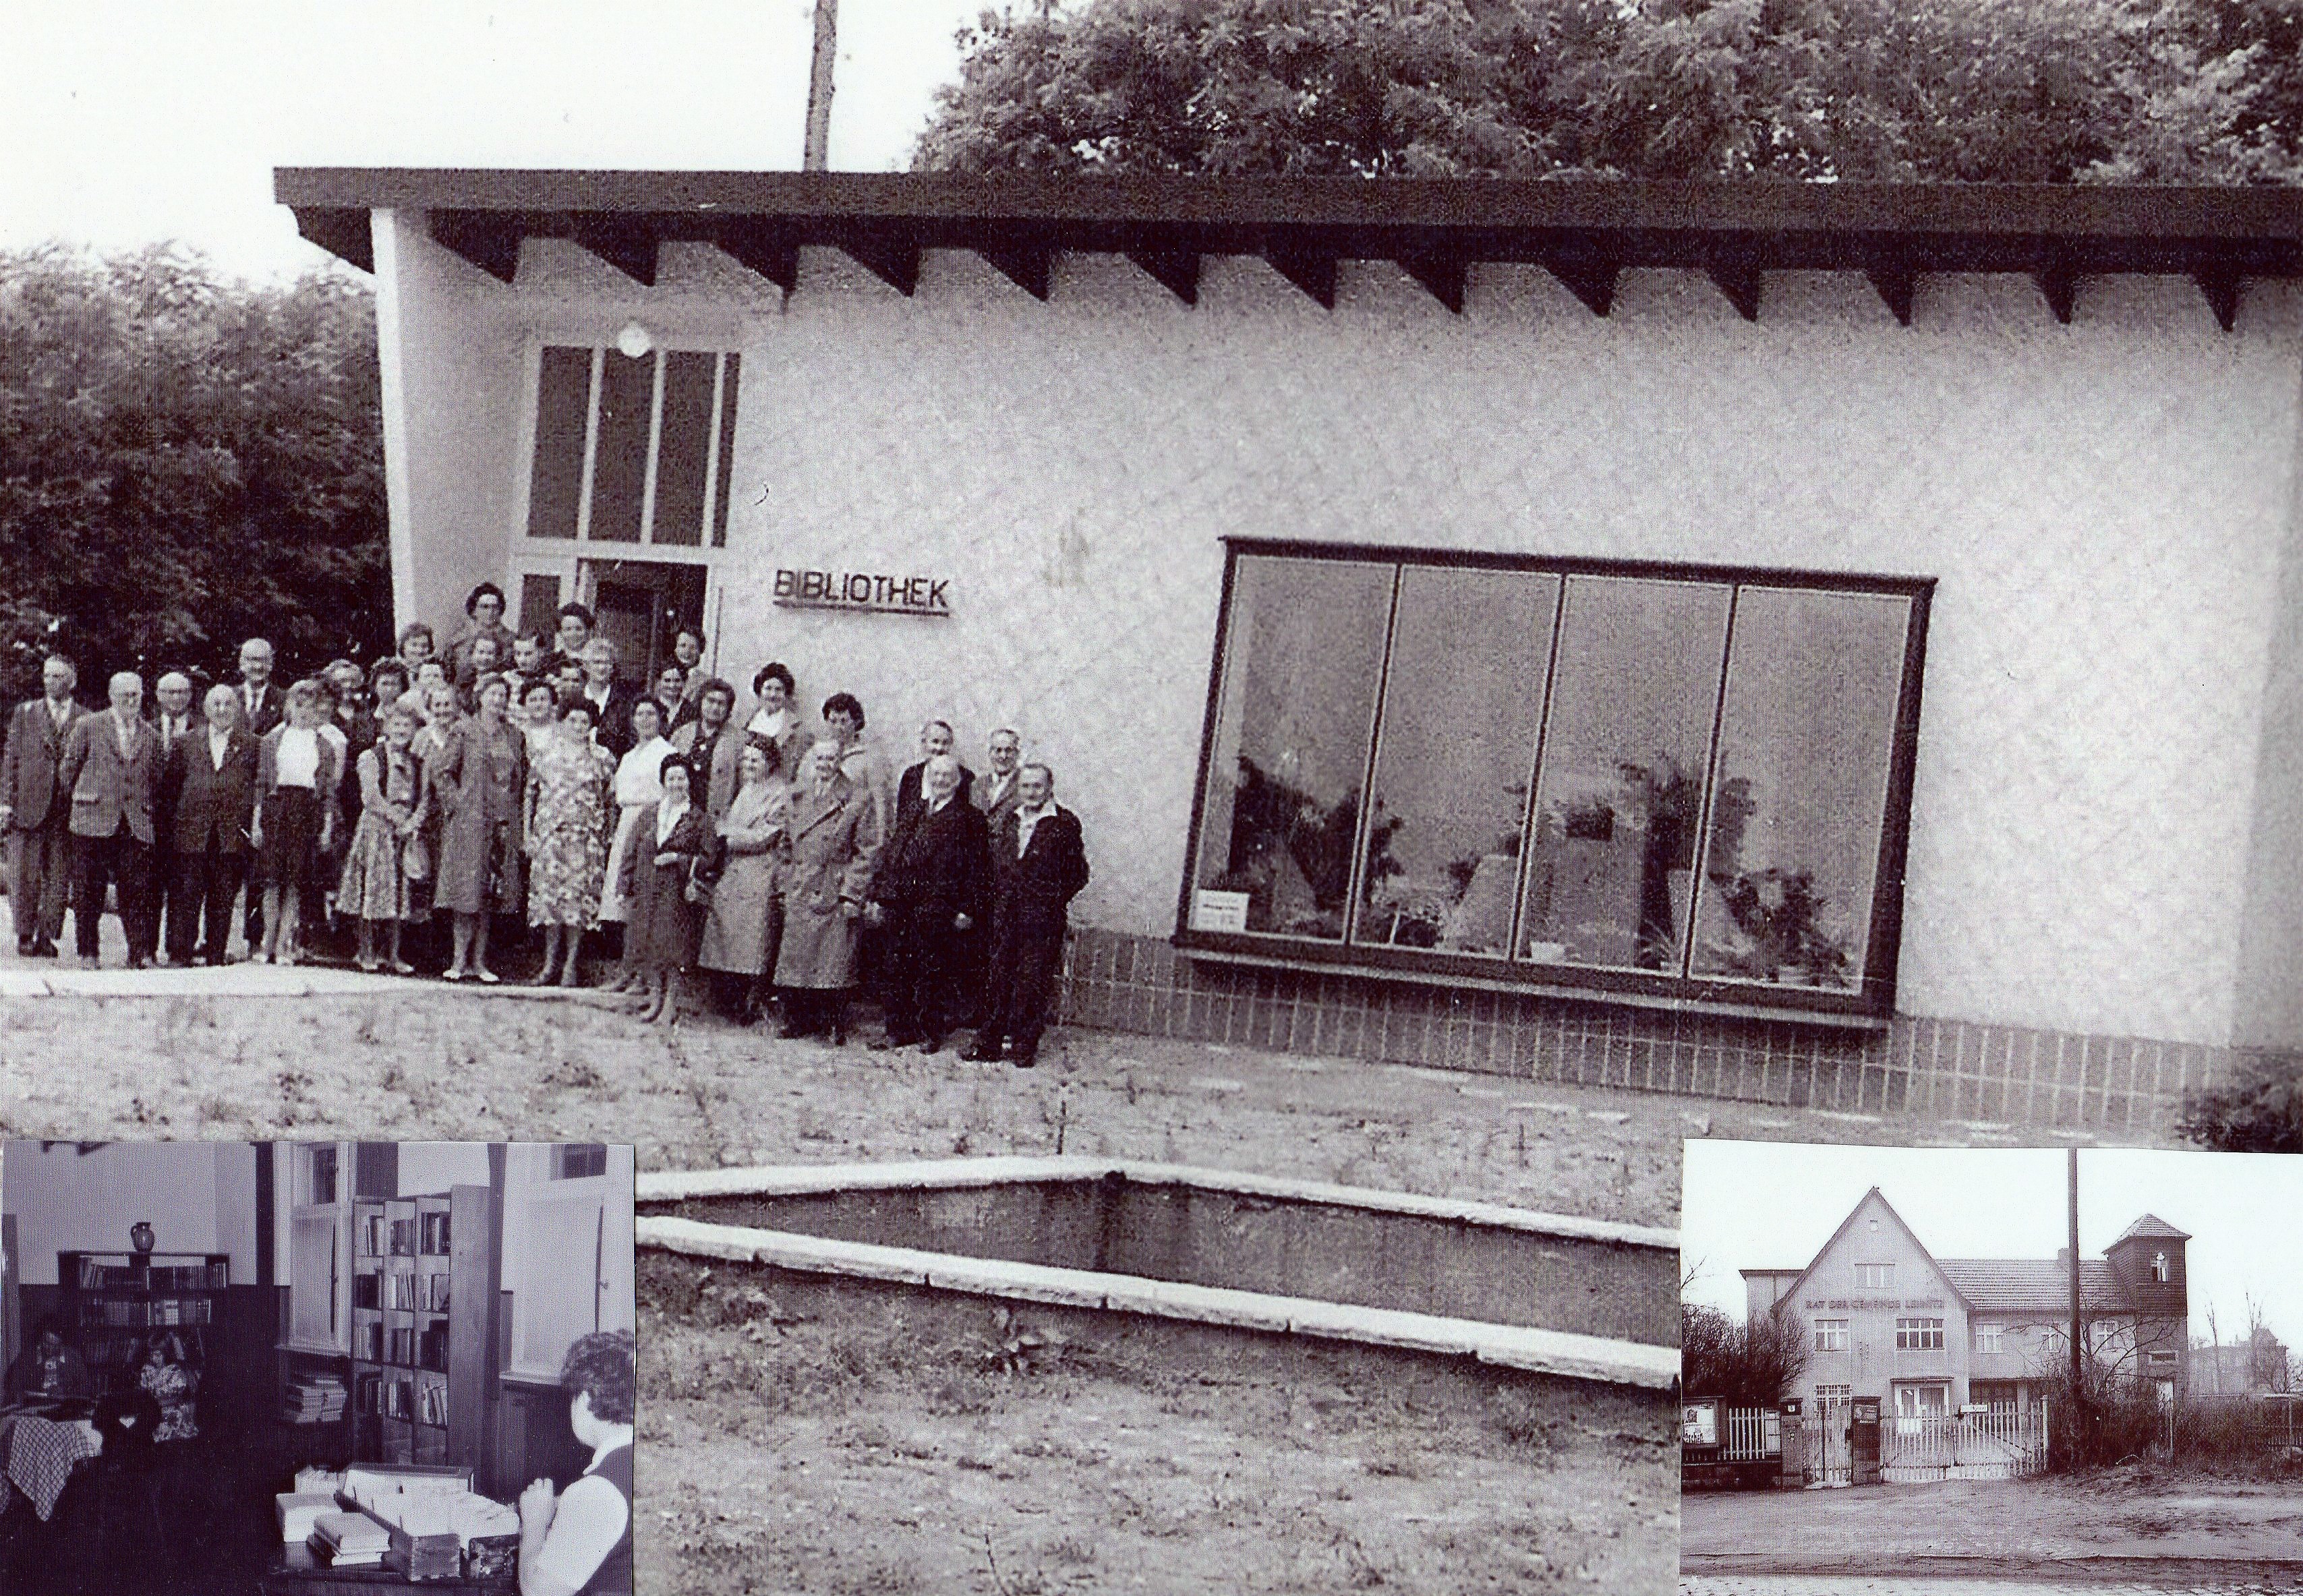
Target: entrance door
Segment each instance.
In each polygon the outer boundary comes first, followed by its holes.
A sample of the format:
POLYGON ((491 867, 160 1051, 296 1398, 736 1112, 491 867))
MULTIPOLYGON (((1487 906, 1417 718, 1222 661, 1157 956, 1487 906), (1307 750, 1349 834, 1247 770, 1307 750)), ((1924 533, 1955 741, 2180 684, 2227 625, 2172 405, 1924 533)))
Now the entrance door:
POLYGON ((645 691, 654 671, 671 658, 674 634, 684 626, 702 631, 706 611, 708 570, 699 563, 587 559, 583 562, 584 582, 595 619, 596 633, 615 645, 619 677, 645 691))
POLYGON ((1812 1486, 1845 1486, 1852 1483, 1852 1403, 1847 1396, 1818 1396, 1810 1408, 1808 1483, 1812 1486))

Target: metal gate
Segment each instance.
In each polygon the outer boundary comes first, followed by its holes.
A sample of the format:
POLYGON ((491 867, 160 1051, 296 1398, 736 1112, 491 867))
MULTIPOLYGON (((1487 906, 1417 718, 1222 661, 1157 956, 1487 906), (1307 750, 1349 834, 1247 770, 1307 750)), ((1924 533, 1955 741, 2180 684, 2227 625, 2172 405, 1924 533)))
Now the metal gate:
POLYGON ((1847 1486, 1852 1484, 1852 1403, 1847 1397, 1828 1397, 1813 1399, 1803 1431, 1807 1440, 1808 1457, 1805 1471, 1806 1482, 1810 1488, 1847 1486))
POLYGON ((2046 1407, 2042 1402, 2027 1410, 1950 1414, 1893 1414, 1883 1421, 1881 1479, 1888 1483, 1915 1483, 1947 1480, 2002 1480, 2020 1478, 2044 1472, 2046 1460, 2046 1407))

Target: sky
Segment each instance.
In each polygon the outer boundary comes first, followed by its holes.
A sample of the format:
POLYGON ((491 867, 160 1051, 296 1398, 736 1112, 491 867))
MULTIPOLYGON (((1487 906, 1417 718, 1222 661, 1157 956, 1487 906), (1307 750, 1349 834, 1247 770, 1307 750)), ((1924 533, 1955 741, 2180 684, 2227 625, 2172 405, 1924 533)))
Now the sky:
MULTIPOLYGON (((0 0, 0 38, 6 38, 6 91, 0 94, 0 249, 57 241, 110 252, 173 239, 198 249, 227 273, 282 280, 332 263, 271 199, 271 168, 293 165, 793 169, 800 165, 812 19, 810 0, 595 0, 374 4, 367 0, 204 0, 197 6, 139 0, 0 0)), ((933 89, 957 74, 957 31, 983 11, 984 0, 840 0, 830 164, 846 171, 901 170, 929 115, 933 89)))
MULTIPOLYGON (((1696 1272, 1684 1296, 1743 1317, 1742 1268, 1803 1268, 1874 1184, 1931 1253, 1939 1257, 2052 1258, 2067 1241, 2065 1149, 1919 1149, 1692 1140, 1685 1144, 1682 1223, 1683 1271, 1696 1272)), ((2204 1336, 2210 1306, 2226 1344, 2242 1338, 2252 1293, 2271 1328, 2290 1346, 2303 1346, 2303 1248, 2295 1245, 2295 1215, 2303 1210, 2303 1157, 2084 1148, 2079 1154, 2080 1251, 2094 1257, 2147 1212, 2192 1235, 2187 1249, 2193 1332, 2204 1336)))

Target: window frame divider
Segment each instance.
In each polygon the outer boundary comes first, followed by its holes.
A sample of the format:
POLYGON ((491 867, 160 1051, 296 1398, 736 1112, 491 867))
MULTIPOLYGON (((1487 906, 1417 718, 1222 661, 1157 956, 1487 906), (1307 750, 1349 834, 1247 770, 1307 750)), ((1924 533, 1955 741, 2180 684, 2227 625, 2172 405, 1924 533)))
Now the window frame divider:
POLYGON ((1521 829, 1518 866, 1515 872, 1511 921, 1502 963, 1506 968, 1531 963, 1521 956, 1521 939, 1524 932, 1539 815, 1538 787, 1556 703, 1555 693, 1568 582, 1565 573, 1548 572, 1556 587, 1542 694, 1542 706, 1537 727, 1521 829))
POLYGON ((1677 972, 1683 980, 1696 981, 1692 967, 1700 909, 1705 890, 1711 823, 1716 801, 1724 716, 1733 664, 1736 622, 1745 584, 1740 580, 1731 585, 1726 620, 1723 633, 1718 686, 1702 781, 1702 797, 1693 836, 1690 893, 1677 972))
POLYGON ((1374 783, 1396 633, 1404 575, 1404 563, 1395 561, 1389 563, 1390 589, 1383 649, 1369 718, 1369 731, 1342 918, 1339 926, 1339 945, 1347 950, 1357 949, 1368 861, 1366 857, 1375 805, 1374 783))

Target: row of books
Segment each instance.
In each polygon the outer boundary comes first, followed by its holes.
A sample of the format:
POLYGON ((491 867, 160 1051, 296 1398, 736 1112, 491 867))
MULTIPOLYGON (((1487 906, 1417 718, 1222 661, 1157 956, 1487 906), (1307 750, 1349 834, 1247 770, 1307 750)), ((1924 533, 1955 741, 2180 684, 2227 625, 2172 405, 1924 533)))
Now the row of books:
POLYGON ((391 1308, 401 1311, 447 1312, 450 1305, 451 1276, 444 1271, 420 1274, 399 1272, 381 1273, 373 1271, 353 1275, 353 1307, 367 1309, 391 1308))
POLYGON ((388 1363, 443 1372, 447 1371, 448 1331, 446 1325, 434 1325, 418 1330, 414 1327, 387 1327, 373 1322, 354 1325, 353 1355, 363 1363, 388 1363))
POLYGON ((448 1398, 446 1384, 369 1372, 357 1374, 355 1396, 358 1411, 367 1414, 438 1425, 447 1423, 448 1398))
POLYGON ((228 1283, 228 1265, 224 1260, 207 1264, 150 1266, 105 1264, 84 1256, 79 1262, 79 1287, 83 1289, 133 1288, 157 1291, 198 1291, 224 1289, 228 1283))
POLYGON ((289 1423, 308 1424, 335 1423, 342 1418, 349 1401, 349 1391, 339 1376, 325 1373, 301 1374, 291 1379, 283 1393, 283 1419, 289 1423))
MULTIPOLYGON (((135 1363, 142 1358, 149 1342, 143 1337, 83 1336, 77 1346, 84 1363, 97 1366, 135 1363)), ((204 1361, 205 1351, 196 1332, 182 1338, 187 1357, 196 1362, 204 1361)))
POLYGON ((80 1303, 80 1322, 83 1326, 139 1327, 204 1325, 213 1322, 214 1302, 207 1297, 185 1298, 164 1297, 148 1300, 107 1299, 80 1303))
POLYGON ((376 1257, 390 1255, 446 1255, 450 1251, 450 1214, 440 1211, 401 1219, 373 1212, 361 1215, 358 1232, 359 1252, 361 1256, 376 1257))

